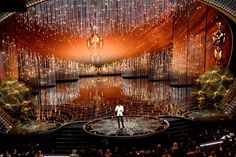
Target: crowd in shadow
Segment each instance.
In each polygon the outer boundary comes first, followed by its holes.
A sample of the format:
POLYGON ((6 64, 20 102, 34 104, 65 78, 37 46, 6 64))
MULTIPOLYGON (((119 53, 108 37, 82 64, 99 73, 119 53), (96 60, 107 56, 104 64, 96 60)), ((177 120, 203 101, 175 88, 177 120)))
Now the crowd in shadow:
MULTIPOLYGON (((123 146, 120 142, 119 144, 107 141, 100 145, 91 145, 91 147, 85 149, 79 146, 71 151, 71 153, 68 153, 67 156, 74 157, 236 157, 236 147, 234 133, 236 133, 234 127, 230 130, 222 128, 220 129, 204 129, 198 132, 196 136, 189 136, 181 140, 171 139, 167 139, 163 141, 159 141, 152 145, 145 143, 139 144, 138 146, 134 143, 128 146, 124 143, 123 146)), ((52 152, 49 151, 50 147, 40 144, 34 145, 29 146, 16 149, 12 149, 4 150, 4 152, 0 153, 0 157, 42 157, 46 154, 53 154, 53 150, 52 152)))
POLYGON ((203 147, 196 143, 195 142, 194 140, 189 140, 190 143, 180 142, 181 143, 175 142, 174 141, 172 145, 161 144, 157 144, 151 148, 136 148, 134 145, 132 148, 126 149, 120 149, 120 147, 116 147, 112 150, 109 148, 104 149, 104 150, 99 148, 99 149, 92 148, 87 152, 83 150, 83 149, 78 152, 74 149, 70 155, 70 157, 234 157, 236 156, 235 149, 235 145, 236 144, 231 141, 225 140, 222 144, 211 146, 213 147, 203 147))

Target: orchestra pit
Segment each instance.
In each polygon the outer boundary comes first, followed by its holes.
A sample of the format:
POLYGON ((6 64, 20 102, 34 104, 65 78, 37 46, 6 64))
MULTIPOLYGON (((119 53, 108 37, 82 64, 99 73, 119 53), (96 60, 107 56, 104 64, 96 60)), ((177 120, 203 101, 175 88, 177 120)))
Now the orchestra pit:
POLYGON ((173 157, 236 157, 235 133, 236 109, 236 46, 236 4, 235 0, 218 1, 214 0, 9 0, 0 2, 0 157, 173 157))

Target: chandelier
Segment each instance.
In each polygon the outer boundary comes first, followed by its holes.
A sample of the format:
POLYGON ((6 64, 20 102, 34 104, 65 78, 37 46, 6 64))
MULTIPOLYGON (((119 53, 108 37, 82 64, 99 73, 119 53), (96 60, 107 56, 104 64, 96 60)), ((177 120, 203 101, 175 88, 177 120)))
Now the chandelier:
MULTIPOLYGON (((72 36, 78 36, 86 39, 91 36, 90 25, 96 26, 98 32, 100 36, 104 37, 110 35, 114 36, 118 34, 122 36, 123 35, 133 30, 137 27, 146 25, 147 24, 156 24, 173 14, 176 14, 179 10, 183 10, 185 5, 190 4, 196 0, 187 0, 189 1, 181 0, 180 1, 174 0, 104 0, 49 0, 34 6, 30 7, 26 13, 22 13, 17 16, 17 21, 25 24, 29 27, 27 29, 31 31, 35 31, 39 28, 47 31, 43 31, 46 32, 50 31, 55 33, 53 34, 68 34, 68 33, 72 36)), ((52 34, 45 34, 45 36, 52 36, 52 34)))
POLYGON ((16 33, 17 49, 26 49, 33 52, 37 52, 43 55, 48 54, 53 54, 61 59, 71 59, 78 60, 82 62, 97 65, 96 62, 100 65, 122 59, 126 56, 130 57, 145 52, 150 52, 157 49, 160 49, 164 42, 169 42, 173 36, 169 35, 166 35, 173 23, 171 21, 173 16, 181 16, 183 11, 190 5, 196 1, 194 0, 111 0, 48 0, 28 8, 27 12, 23 13, 17 13, 15 17, 16 27, 16 33), (88 40, 94 35, 106 44, 96 44, 96 47, 102 48, 102 50, 90 52, 91 48, 90 46, 86 45, 88 40), (96 31, 90 31, 96 28, 96 31), (28 33, 28 37, 24 35, 28 33), (29 39, 34 37, 34 40, 29 39), (171 26, 168 28, 165 26, 171 26))

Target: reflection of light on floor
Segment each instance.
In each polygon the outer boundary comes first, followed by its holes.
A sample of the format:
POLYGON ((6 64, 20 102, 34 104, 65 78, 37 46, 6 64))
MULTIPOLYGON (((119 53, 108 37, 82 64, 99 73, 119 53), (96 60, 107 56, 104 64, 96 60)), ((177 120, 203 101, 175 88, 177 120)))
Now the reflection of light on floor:
POLYGON ((100 77, 80 78, 79 82, 57 84, 56 87, 42 90, 39 99, 41 104, 39 108, 38 115, 42 120, 53 120, 52 117, 57 117, 58 119, 75 120, 90 120, 96 118, 107 116, 113 116, 115 106, 118 99, 125 106, 125 115, 141 115, 146 116, 169 115, 180 115, 189 110, 189 103, 191 103, 190 88, 174 88, 170 87, 168 82, 163 81, 157 82, 151 82, 146 79, 123 79, 117 75, 113 77, 100 77))

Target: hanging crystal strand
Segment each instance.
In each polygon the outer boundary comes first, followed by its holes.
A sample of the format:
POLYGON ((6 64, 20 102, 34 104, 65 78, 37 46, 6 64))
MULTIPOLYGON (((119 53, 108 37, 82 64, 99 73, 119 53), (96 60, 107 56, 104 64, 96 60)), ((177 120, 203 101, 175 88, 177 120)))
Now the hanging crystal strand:
POLYGON ((110 35, 111 33, 113 36, 114 31, 113 33, 114 27, 114 20, 113 19, 115 10, 114 12, 114 1, 110 1, 109 15, 110 23, 110 35))
POLYGON ((62 66, 63 64, 62 69, 63 69, 62 72, 63 72, 62 76, 63 76, 61 81, 63 82, 64 81, 68 80, 68 76, 69 72, 70 69, 66 67, 68 67, 68 62, 70 62, 64 59, 62 61, 62 66))
POLYGON ((48 73, 48 59, 47 61, 48 55, 44 56, 46 57, 42 57, 42 78, 43 76, 42 81, 42 86, 46 86, 45 87, 48 85, 47 82, 48 77, 47 79, 48 73))
MULTIPOLYGON (((22 69, 21 64, 22 64, 21 61, 21 53, 20 55, 21 52, 19 48, 18 46, 17 52, 16 56, 17 54, 17 60, 18 72, 17 70, 18 74, 18 81, 21 81, 22 76, 22 72, 21 67, 22 69)), ((0 64, 0 80, 2 77, 2 68, 1 70, 2 66, 1 68, 2 64, 0 64)), ((0 53, 0 63, 2 60, 2 53, 0 53)))
POLYGON ((75 29, 76 31, 75 32, 76 34, 75 35, 78 33, 81 39, 82 35, 80 32, 81 27, 80 22, 81 19, 79 18, 81 18, 80 5, 78 1, 75 1, 76 7, 76 9, 74 13, 75 14, 76 22, 75 29))
POLYGON ((65 81, 68 80, 69 72, 70 70, 68 64, 69 66, 69 61, 68 61, 64 59, 62 61, 63 66, 62 67, 63 71, 62 69, 63 73, 63 76, 61 81, 65 81))
POLYGON ((11 43, 10 38, 11 37, 7 36, 6 47, 6 52, 5 50, 6 54, 6 58, 7 62, 6 66, 7 72, 6 70, 7 77, 11 77, 10 78, 12 77, 11 68, 12 64, 11 66, 12 55, 11 52, 12 54, 11 49, 11 43))
POLYGON ((163 11, 162 21, 167 15, 167 11, 166 2, 168 0, 162 0, 163 2, 162 1, 163 5, 162 3, 163 11))
POLYGON ((7 57, 8 61, 7 70, 7 76, 11 78, 12 78, 12 68, 13 64, 12 63, 13 57, 12 44, 12 40, 11 42, 12 38, 11 40, 9 36, 8 38, 7 43, 7 57))
POLYGON ((191 52, 192 55, 191 55, 189 63, 193 64, 193 67, 191 67, 191 71, 192 77, 195 77, 195 74, 197 70, 197 60, 198 56, 197 55, 198 47, 197 43, 198 45, 198 37, 199 35, 194 36, 196 37, 192 37, 192 41, 193 43, 192 45, 190 44, 192 50, 188 51, 191 52))
POLYGON ((126 11, 127 4, 126 6, 126 1, 122 1, 121 6, 122 4, 121 9, 122 7, 121 11, 120 16, 121 14, 121 31, 123 34, 124 35, 125 34, 126 26, 127 26, 126 23, 126 13, 125 15, 126 11))
POLYGON ((52 17, 52 13, 53 15, 52 10, 52 1, 48 2, 48 9, 47 7, 48 13, 48 27, 51 29, 49 30, 53 30, 52 17))
POLYGON ((44 20, 43 16, 44 16, 42 8, 42 4, 39 5, 39 10, 40 20, 41 18, 39 26, 42 27, 43 27, 44 20))
POLYGON ((83 28, 82 21, 83 17, 82 19, 82 2, 81 2, 76 5, 78 5, 77 9, 78 8, 77 14, 78 18, 77 24, 78 22, 77 27, 77 31, 79 32, 81 39, 83 37, 82 28, 83 28))
POLYGON ((166 13, 165 10, 165 0, 162 0, 161 3, 161 11, 162 9, 161 14, 162 12, 161 17, 161 22, 164 18, 166 13))
POLYGON ((75 62, 73 61, 71 61, 71 80, 75 80, 75 62))
MULTIPOLYGON (((46 13, 45 4, 42 4, 41 7, 42 7, 42 11, 43 23, 43 28, 46 28, 47 22, 47 17, 46 13)), ((44 32, 43 31, 43 33, 44 33, 44 32)))
POLYGON ((199 48, 197 52, 199 52, 197 54, 198 58, 197 63, 198 70, 197 72, 197 76, 204 70, 201 70, 205 68, 201 67, 201 56, 202 48, 204 44, 201 42, 205 42, 203 41, 202 40, 203 36, 202 38, 202 33, 200 33, 199 40, 199 48))
POLYGON ((107 26, 108 22, 107 18, 108 10, 108 5, 107 0, 104 0, 104 4, 103 8, 104 6, 103 19, 103 33, 106 37, 107 33, 108 35, 107 30, 107 26))
POLYGON ((151 79, 156 80, 157 80, 157 70, 156 70, 158 66, 157 63, 158 65, 158 54, 156 53, 158 53, 156 49, 153 55, 153 69, 152 67, 153 73, 153 78, 151 79))
POLYGON ((83 24, 83 30, 85 30, 85 34, 84 34, 86 39, 87 37, 88 39, 88 36, 87 32, 88 34, 87 28, 88 30, 87 23, 87 17, 88 19, 87 14, 87 5, 86 0, 83 0, 83 6, 82 6, 84 11, 83 12, 83 19, 82 17, 83 21, 84 26, 83 24))
POLYGON ((101 20, 100 13, 101 15, 101 10, 100 9, 101 5, 97 3, 99 2, 95 1, 95 5, 94 14, 95 19, 94 19, 96 27, 97 27, 97 32, 101 33, 100 32, 101 30, 100 26, 101 20))
POLYGON ((59 0, 57 2, 58 10, 57 15, 54 16, 57 17, 58 15, 58 20, 57 18, 58 22, 57 20, 58 26, 58 34, 61 34, 62 32, 62 15, 61 11, 62 13, 61 8, 61 4, 59 0))
POLYGON ((42 56, 38 54, 37 60, 38 64, 39 78, 39 84, 41 87, 44 81, 44 74, 43 65, 44 65, 42 61, 42 56))
POLYGON ((49 61, 49 57, 47 54, 44 58, 44 65, 45 63, 44 70, 45 71, 44 74, 45 79, 44 77, 45 81, 45 85, 46 87, 50 85, 50 79, 49 75, 50 69, 49 61))
POLYGON ((127 27, 126 22, 126 15, 127 5, 127 1, 122 1, 122 4, 121 9, 122 7, 121 12, 121 18, 122 32, 124 35, 126 32, 126 25, 127 27))
POLYGON ((48 83, 52 86, 55 86, 56 85, 55 78, 55 59, 53 54, 49 59, 50 62, 49 65, 50 68, 49 73, 50 82, 48 83))
POLYGON ((74 27, 76 23, 76 18, 74 12, 76 8, 75 9, 76 5, 72 2, 74 1, 68 1, 69 5, 69 9, 68 7, 69 13, 69 17, 68 15, 69 19, 70 27, 68 27, 69 34, 71 37, 72 38, 74 30, 75 30, 75 27, 74 27))
MULTIPOLYGON (((64 24, 63 22, 65 30, 64 35, 67 35, 69 26, 71 24, 70 21, 69 12, 71 11, 68 10, 70 5, 69 6, 68 0, 64 1, 66 2, 66 5, 64 5, 64 24)), ((65 36, 64 37, 65 39, 65 36)))
POLYGON ((36 66, 36 60, 35 62, 33 54, 29 49, 28 51, 28 55, 26 59, 30 60, 28 61, 26 66, 27 72, 27 74, 25 82, 27 84, 33 88, 34 92, 37 92, 38 90, 38 83, 39 83, 37 79, 36 66))
POLYGON ((57 83, 59 76, 59 69, 60 71, 59 65, 58 58, 55 57, 55 80, 57 83))
POLYGON ((124 23, 125 15, 124 17, 125 7, 124 8, 125 4, 124 6, 125 1, 120 1, 120 4, 119 17, 120 29, 119 27, 120 33, 120 35, 123 36, 124 32, 124 23))
POLYGON ((44 61, 45 61, 42 56, 43 55, 38 54, 37 57, 38 55, 37 60, 38 64, 39 78, 40 87, 46 86, 45 85, 45 73, 46 69, 45 71, 45 65, 44 61))
POLYGON ((59 60, 58 58, 58 75, 56 81, 60 81, 59 82, 63 79, 63 67, 62 60, 59 60))
POLYGON ((26 78, 26 82, 30 84, 29 85, 33 87, 33 89, 35 89, 34 86, 35 88, 35 83, 33 78, 31 74, 31 69, 33 69, 32 60, 31 53, 29 49, 27 47, 27 53, 26 60, 28 60, 26 63, 26 71, 27 75, 26 78))
POLYGON ((115 32, 113 33, 118 33, 119 31, 119 16, 118 18, 119 14, 119 10, 118 9, 119 5, 119 1, 117 0, 116 0, 114 6, 114 15, 115 13, 114 18, 115 16, 114 21, 114 28, 115 32))
POLYGON ((156 52, 152 52, 150 55, 150 66, 149 64, 150 72, 150 78, 148 79, 152 80, 156 80, 155 79, 156 74, 155 76, 155 70, 154 70, 156 66, 156 59, 155 55, 156 57, 156 52))
POLYGON ((5 70, 4 77, 9 77, 9 59, 10 61, 9 56, 9 51, 8 47, 9 37, 8 35, 4 33, 3 36, 2 44, 3 48, 3 50, 4 60, 3 58, 4 63, 3 65, 5 70))
POLYGON ((154 24, 155 20, 154 22, 155 18, 154 20, 155 16, 154 4, 154 0, 150 1, 149 3, 150 17, 150 18, 151 25, 155 25, 154 24))
POLYGON ((162 80, 163 78, 163 55, 162 57, 163 53, 162 55, 161 50, 159 50, 158 55, 159 62, 158 67, 159 70, 158 71, 159 78, 157 79, 162 80))
POLYGON ((199 68, 198 66, 199 54, 200 56, 199 52, 201 52, 200 45, 200 41, 199 43, 201 35, 202 34, 198 35, 197 36, 195 40, 195 54, 194 52, 195 55, 193 59, 195 60, 195 62, 194 69, 195 67, 194 71, 193 69, 194 77, 200 76, 197 74, 200 69, 199 68))
POLYGON ((27 79, 29 79, 28 75, 28 71, 29 61, 30 61, 28 57, 28 50, 26 50, 28 49, 24 50, 23 55, 24 53, 23 60, 23 64, 24 74, 23 81, 27 81, 27 79))
POLYGON ((73 24, 74 24, 74 20, 75 18, 73 13, 74 9, 74 5, 70 4, 74 1, 69 0, 71 1, 67 1, 67 6, 68 4, 67 11, 67 21, 68 23, 67 24, 69 24, 69 28, 68 25, 66 26, 67 30, 67 33, 69 33, 69 35, 73 35, 72 34, 71 30, 74 29, 73 24))
POLYGON ((108 8, 107 12, 108 10, 107 15, 107 22, 108 20, 107 26, 108 30, 107 34, 110 34, 112 25, 112 22, 110 18, 111 14, 110 11, 111 13, 111 2, 108 0, 108 5, 107 6, 108 8))
POLYGON ((157 16, 157 0, 154 0, 152 3, 153 16, 152 14, 153 18, 153 24, 156 24, 157 16))
POLYGON ((118 32, 120 37, 122 34, 123 27, 122 18, 122 8, 123 10, 122 5, 123 1, 119 0, 117 0, 118 6, 118 32))
POLYGON ((63 69, 64 73, 64 78, 62 79, 66 81, 70 80, 71 66, 70 68, 71 61, 69 60, 63 60, 64 64, 63 68, 64 70, 63 69))
POLYGON ((12 38, 10 42, 9 40, 9 66, 8 64, 9 68, 9 77, 13 78, 14 76, 14 70, 13 72, 14 68, 15 62, 14 64, 15 60, 15 40, 13 37, 13 40, 12 38))
POLYGON ((132 8, 131 10, 131 5, 132 1, 129 1, 127 7, 127 18, 128 16, 127 20, 126 25, 127 23, 127 34, 129 32, 132 24, 132 17, 130 16, 132 16, 131 12, 132 8))
POLYGON ((66 10, 67 8, 66 13, 66 21, 65 22, 66 34, 72 35, 70 33, 72 32, 70 31, 73 27, 73 21, 70 19, 74 17, 72 16, 71 11, 74 9, 70 7, 72 6, 71 5, 70 2, 72 2, 67 0, 67 6, 66 10))
POLYGON ((24 55, 24 50, 25 49, 21 48, 21 52, 19 54, 19 59, 18 63, 19 61, 18 65, 19 63, 18 67, 19 66, 18 70, 19 68, 19 72, 20 74, 18 75, 22 76, 20 78, 20 81, 23 81, 25 78, 25 73, 24 62, 24 58, 23 53, 24 55))
POLYGON ((39 26, 40 20, 41 22, 41 17, 39 12, 40 10, 39 9, 39 5, 36 5, 35 8, 35 27, 39 26))
POLYGON ((102 3, 97 7, 98 17, 98 23, 99 27, 98 25, 99 29, 99 31, 103 37, 104 35, 104 29, 103 25, 104 21, 104 4, 103 0, 98 2, 98 3, 102 3))
MULTIPOLYGON (((43 6, 45 19, 44 30, 45 28, 47 32, 48 30, 47 31, 48 27, 48 22, 49 24, 48 15, 48 3, 46 3, 43 5, 44 7, 43 6)), ((46 33, 45 35, 47 35, 46 33)))
POLYGON ((125 14, 126 18, 125 23, 126 29, 126 33, 130 32, 129 31, 130 25, 130 10, 129 12, 130 5, 130 1, 127 1, 126 8, 126 16, 125 14))
POLYGON ((77 30, 77 26, 78 22, 77 14, 78 10, 77 5, 77 1, 74 1, 70 2, 71 6, 70 4, 71 14, 71 18, 70 19, 72 27, 70 28, 73 38, 77 33, 76 34, 77 30))
POLYGON ((81 28, 80 26, 80 32, 85 39, 85 32, 87 31, 83 31, 81 30, 85 30, 84 22, 85 16, 85 14, 83 10, 85 9, 83 9, 84 7, 84 1, 82 1, 80 8, 80 16, 81 14, 80 19, 80 24, 81 28))
POLYGON ((51 58, 47 55, 46 57, 41 57, 40 63, 41 65, 41 73, 42 71, 41 78, 42 76, 41 81, 41 86, 46 87, 50 87, 55 85, 55 82, 53 82, 53 73, 52 69, 51 69, 53 65, 52 65, 51 61, 52 62, 51 58))
POLYGON ((53 3, 52 8, 56 8, 54 9, 52 9, 52 22, 53 20, 52 25, 54 29, 55 34, 54 34, 55 36, 58 32, 58 27, 55 26, 59 24, 57 22, 58 18, 58 14, 59 16, 58 11, 57 0, 54 0, 53 3))
POLYGON ((92 24, 92 26, 97 27, 96 20, 96 9, 95 4, 96 6, 95 1, 93 1, 91 5, 90 3, 90 8, 91 6, 90 11, 90 21, 92 24))
POLYGON ((107 36, 107 29, 106 25, 107 27, 107 21, 108 23, 107 19, 107 15, 108 9, 107 11, 108 7, 107 9, 107 4, 106 0, 103 0, 103 4, 104 2, 103 7, 103 35, 106 36, 107 36))
POLYGON ((68 78, 70 78, 67 80, 73 80, 73 61, 71 59, 69 62, 69 74, 68 78))

